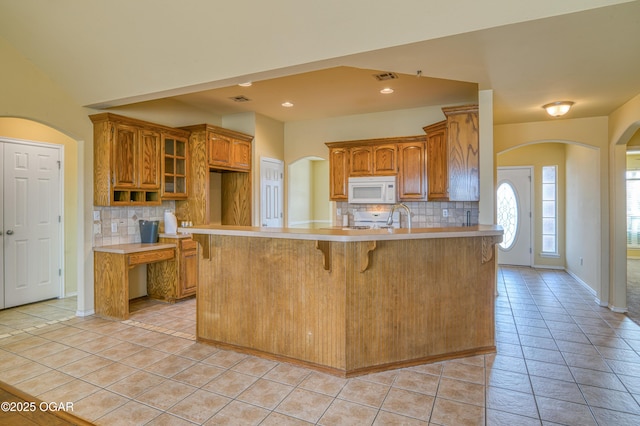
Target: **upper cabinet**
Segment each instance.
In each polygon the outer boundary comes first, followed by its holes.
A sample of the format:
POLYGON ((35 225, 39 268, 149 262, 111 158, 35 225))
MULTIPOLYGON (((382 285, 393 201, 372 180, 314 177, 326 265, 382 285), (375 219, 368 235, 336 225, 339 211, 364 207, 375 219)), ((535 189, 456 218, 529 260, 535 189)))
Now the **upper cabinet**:
POLYGON ((325 143, 329 147, 330 187, 330 200, 337 201, 348 201, 348 178, 359 176, 397 176, 400 190, 398 195, 400 200, 411 200, 422 199, 426 198, 424 170, 424 136, 405 137, 338 142, 325 143), (422 153, 416 160, 408 157, 402 161, 402 156, 412 154, 416 145, 422 153), (411 149, 408 145, 414 145, 411 149))
POLYGON ((399 159, 398 188, 398 198, 402 201, 419 201, 426 200, 425 161, 425 142, 416 141, 417 142, 398 143, 399 159))
POLYGON ((170 135, 164 135, 162 145, 163 149, 162 156, 163 161, 162 168, 163 172, 162 199, 182 199, 187 198, 188 194, 188 178, 187 171, 189 167, 188 146, 188 140, 187 138, 170 135))
POLYGON ((89 116, 94 125, 94 205, 103 206, 126 205, 155 205, 160 204, 166 181, 162 179, 164 169, 162 160, 163 150, 162 141, 169 137, 188 139, 188 133, 174 129, 109 113, 89 116))
POLYGON ((207 124, 207 155, 209 167, 213 169, 240 171, 251 171, 251 142, 253 137, 236 132, 207 124))
POLYGON ((479 201, 479 141, 478 108, 477 104, 468 106, 454 107, 442 109, 447 119, 448 165, 449 201, 479 201))
POLYGON ((176 216, 192 221, 196 225, 209 224, 212 220, 213 207, 220 208, 220 223, 224 225, 251 225, 252 215, 252 176, 251 171, 252 159, 252 144, 253 136, 209 124, 200 124, 180 128, 189 132, 189 148, 190 170, 188 174, 189 198, 176 202, 176 216), (212 184, 210 171, 219 173, 219 180, 214 190, 220 194, 213 199, 211 195, 212 184))
POLYGON ((449 184, 448 179, 448 155, 447 132, 447 122, 445 120, 423 128, 427 135, 426 148, 427 192, 427 198, 434 201, 449 200, 448 188, 449 184))
POLYGON ((329 162, 330 174, 329 178, 330 182, 330 199, 336 201, 346 201, 348 198, 348 189, 349 165, 349 149, 342 147, 336 147, 334 148, 330 148, 329 155, 329 162))

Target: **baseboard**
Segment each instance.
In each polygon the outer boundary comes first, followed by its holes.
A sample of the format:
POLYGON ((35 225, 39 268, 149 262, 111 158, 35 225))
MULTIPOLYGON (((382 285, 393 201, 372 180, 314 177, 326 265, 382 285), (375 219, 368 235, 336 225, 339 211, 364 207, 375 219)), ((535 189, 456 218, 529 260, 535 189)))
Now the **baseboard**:
POLYGON ((610 305, 607 307, 612 311, 616 313, 620 313, 623 314, 628 312, 628 309, 626 308, 621 308, 610 305))
POLYGON ((95 314, 95 310, 91 309, 93 310, 83 311, 77 310, 75 314, 75 315, 79 317, 83 317, 90 316, 95 314))
POLYGON ((559 270, 565 270, 565 267, 561 266, 545 265, 533 265, 532 268, 539 269, 559 270))
MULTIPOLYGON (((575 274, 571 270, 565 269, 566 272, 580 284, 587 290, 595 297, 597 295, 596 291, 592 288, 575 274)), ((601 306, 602 306, 602 303, 597 303, 601 306)), ((600 302, 599 301, 596 297, 596 301, 597 301, 600 302)))

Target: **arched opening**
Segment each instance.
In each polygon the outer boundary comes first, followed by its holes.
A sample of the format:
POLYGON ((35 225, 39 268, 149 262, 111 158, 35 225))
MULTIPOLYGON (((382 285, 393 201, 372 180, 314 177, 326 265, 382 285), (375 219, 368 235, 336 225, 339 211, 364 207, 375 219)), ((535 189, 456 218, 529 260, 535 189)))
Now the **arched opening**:
POLYGON ((304 157, 290 164, 288 168, 288 190, 287 227, 318 228, 330 226, 331 222, 331 203, 329 199, 329 161, 319 157, 304 157))
POLYGON ((63 239, 64 243, 62 257, 62 274, 64 286, 62 294, 66 296, 77 296, 80 283, 79 274, 80 266, 78 262, 83 260, 76 255, 82 248, 81 238, 83 223, 80 202, 79 185, 80 163, 78 159, 79 145, 78 141, 59 131, 47 125, 29 119, 10 117, 0 117, 0 136, 13 139, 63 146, 64 155, 62 162, 64 180, 63 185, 63 239))
POLYGON ((560 140, 532 141, 497 153, 496 167, 532 167, 531 186, 532 196, 531 221, 533 229, 531 246, 533 267, 556 269, 564 269, 591 292, 597 300, 601 299, 603 293, 601 275, 602 236, 601 227, 602 218, 600 192, 601 194, 600 152, 599 148, 572 141, 560 140), (550 166, 557 167, 557 200, 555 224, 556 229, 557 251, 550 250, 543 242, 549 230, 548 212, 544 210, 545 202, 543 169, 550 166))
POLYGON ((626 165, 625 182, 626 198, 625 202, 626 206, 626 281, 626 290, 627 314, 631 319, 640 324, 640 131, 638 129, 628 142, 626 148, 626 165))

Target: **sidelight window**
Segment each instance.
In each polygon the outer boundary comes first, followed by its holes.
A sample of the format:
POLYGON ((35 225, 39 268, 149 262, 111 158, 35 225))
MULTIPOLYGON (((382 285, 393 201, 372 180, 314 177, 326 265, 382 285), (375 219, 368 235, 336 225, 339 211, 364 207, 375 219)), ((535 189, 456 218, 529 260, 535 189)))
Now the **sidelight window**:
POLYGON ((557 166, 542 166, 542 254, 549 254, 553 255, 558 253, 557 233, 557 166))

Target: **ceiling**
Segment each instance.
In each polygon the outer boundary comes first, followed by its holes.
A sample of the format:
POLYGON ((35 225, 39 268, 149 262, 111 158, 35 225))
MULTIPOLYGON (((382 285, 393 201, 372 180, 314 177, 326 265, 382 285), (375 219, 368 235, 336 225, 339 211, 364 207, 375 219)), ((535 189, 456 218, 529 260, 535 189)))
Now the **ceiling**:
MULTIPOLYGON (((237 64, 225 62, 225 76, 212 67, 210 81, 190 77, 194 69, 209 60, 205 42, 193 48, 201 50, 201 58, 185 57, 177 50, 166 51, 170 43, 193 42, 188 35, 189 22, 175 18, 175 30, 168 36, 157 36, 158 43, 139 46, 136 37, 145 41, 145 24, 167 19, 168 11, 160 7, 144 9, 142 21, 120 19, 119 25, 135 23, 125 37, 117 37, 110 19, 125 2, 115 1, 99 11, 105 18, 95 19, 100 2, 49 2, 0 0, 0 35, 85 106, 97 109, 157 108, 175 105, 217 115, 251 111, 285 122, 430 106, 477 102, 478 90, 494 90, 494 124, 548 120, 540 105, 557 100, 571 100, 576 104, 566 118, 606 116, 640 92, 640 1, 587 1, 613 5, 500 25, 489 25, 470 31, 453 29, 449 35, 322 59, 298 57, 292 52, 274 50, 273 59, 258 56, 273 46, 275 35, 248 41, 258 46, 252 55, 236 55, 237 64), (123 44, 133 44, 132 52, 145 52, 148 64, 133 54, 118 56, 123 44), (390 81, 378 82, 372 75, 392 71, 399 77, 390 81), (275 65, 251 69, 251 58, 275 65), (394 88, 394 94, 382 95, 378 91, 386 86, 394 88), (178 87, 168 85, 176 75, 184 83, 178 87), (245 96, 250 101, 237 103, 229 98, 245 96), (163 60, 164 68, 151 63, 153 57, 163 60), (237 83, 252 80, 252 87, 239 87, 237 83), (70 29, 79 27, 85 32, 82 37, 70 29), (294 103, 292 108, 281 107, 284 100, 294 103), (288 60, 291 66, 279 67, 288 60)), ((350 23, 334 21, 337 32, 350 23)), ((231 41, 241 43, 246 40, 229 35, 231 41)), ((284 34, 279 43, 296 36, 284 34)), ((403 29, 413 35, 412 26, 403 29)), ((396 26, 382 29, 391 33, 396 26)), ((443 24, 433 21, 434 28, 443 24)))

